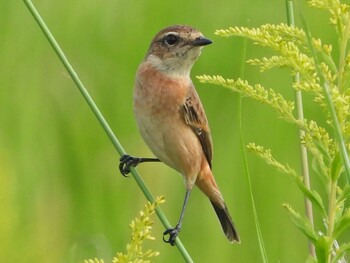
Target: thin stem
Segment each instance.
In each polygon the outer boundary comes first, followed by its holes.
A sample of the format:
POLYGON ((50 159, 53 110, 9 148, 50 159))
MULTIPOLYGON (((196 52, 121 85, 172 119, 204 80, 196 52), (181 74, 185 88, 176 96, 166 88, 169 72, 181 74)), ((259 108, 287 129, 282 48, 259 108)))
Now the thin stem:
MULTIPOLYGON (((247 157, 245 147, 243 135, 242 122, 242 101, 243 99, 241 93, 238 93, 238 119, 240 138, 241 149, 244 163, 244 170, 246 175, 252 206, 253 214, 259 245, 259 247, 263 263, 267 263, 269 262, 266 250, 264 243, 262 232, 260 227, 258 215, 257 210, 255 205, 255 201, 253 193, 250 175, 247 157)), ((244 44, 242 56, 240 76, 243 80, 244 74, 246 55, 247 43, 247 38, 244 38, 244 44)))
POLYGON ((348 22, 345 28, 345 31, 340 33, 339 37, 340 41, 339 46, 340 53, 339 51, 339 61, 338 80, 338 86, 340 91, 342 91, 343 85, 343 78, 344 70, 346 63, 346 52, 350 27, 350 19, 348 19, 348 22))
MULTIPOLYGON (((23 0, 29 10, 38 24, 47 39, 51 45, 81 93, 101 125, 114 146, 118 153, 121 155, 125 154, 125 151, 100 111, 81 81, 71 65, 70 64, 62 50, 52 34, 37 10, 31 1, 32 0, 23 0)), ((136 170, 131 166, 131 172, 138 185, 149 202, 154 203, 155 199, 136 170)), ((186 262, 194 262, 178 237, 175 244, 186 262)), ((172 227, 161 209, 157 205, 156 212, 160 220, 166 228, 172 227)))
POLYGON ((240 140, 240 141, 242 152, 243 159, 244 163, 244 169, 246 176, 247 179, 251 202, 252 204, 253 216, 257 233, 259 244, 260 253, 262 258, 262 262, 267 263, 269 262, 264 243, 263 238, 262 232, 260 227, 258 215, 257 210, 255 205, 255 201, 253 193, 248 164, 248 162, 245 149, 244 138, 243 140, 242 123, 241 113, 242 105, 242 96, 240 93, 238 96, 239 122, 240 140))
MULTIPOLYGON (((327 229, 327 235, 330 239, 331 238, 333 234, 335 221, 336 205, 336 197, 337 185, 337 181, 335 181, 331 180, 331 183, 329 191, 329 202, 328 206, 329 206, 328 210, 329 218, 328 216, 327 229)), ((329 253, 327 262, 331 262, 332 253, 329 253)), ((329 244, 333 244, 333 242, 329 242, 329 244)), ((329 248, 329 251, 331 251, 331 248, 329 248)))
POLYGON ((313 58, 315 62, 315 66, 317 74, 320 80, 320 84, 323 90, 330 113, 336 138, 338 143, 343 162, 346 176, 349 184, 350 182, 350 163, 346 146, 342 133, 339 121, 337 115, 336 111, 330 91, 329 83, 325 78, 320 68, 318 59, 316 51, 312 43, 312 38, 309 30, 308 29, 306 21, 302 14, 300 13, 301 20, 304 27, 304 31, 305 31, 310 50, 311 50, 313 58))
MULTIPOLYGON (((301 160, 302 174, 304 183, 306 187, 310 190, 310 178, 308 161, 307 148, 302 144, 300 139, 299 143, 300 147, 301 160)), ((295 97, 297 112, 297 117, 299 121, 304 121, 303 104, 302 99, 302 95, 301 91, 295 91, 295 97)), ((314 226, 314 222, 312 204, 310 200, 306 196, 304 200, 305 206, 305 211, 306 215, 313 229, 314 226)), ((293 1, 291 0, 286 0, 287 15, 288 25, 295 26, 294 15, 293 1)), ((308 241, 309 253, 312 257, 316 257, 315 246, 310 240, 308 241)), ((297 73, 294 78, 294 83, 300 83, 300 75, 301 74, 297 73)), ((299 139, 303 138, 305 135, 305 131, 299 128, 299 139)))

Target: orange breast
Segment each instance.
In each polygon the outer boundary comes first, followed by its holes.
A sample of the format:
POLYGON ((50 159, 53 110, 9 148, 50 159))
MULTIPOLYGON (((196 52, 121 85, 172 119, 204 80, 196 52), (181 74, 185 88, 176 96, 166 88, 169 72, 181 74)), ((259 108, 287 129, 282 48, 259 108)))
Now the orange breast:
POLYGON ((182 106, 185 100, 185 98, 191 84, 191 81, 188 76, 170 76, 160 71, 156 70, 146 62, 139 67, 137 81, 134 92, 134 99, 135 107, 147 108, 150 111, 146 114, 152 114, 156 118, 165 118, 170 115, 174 116, 182 106))

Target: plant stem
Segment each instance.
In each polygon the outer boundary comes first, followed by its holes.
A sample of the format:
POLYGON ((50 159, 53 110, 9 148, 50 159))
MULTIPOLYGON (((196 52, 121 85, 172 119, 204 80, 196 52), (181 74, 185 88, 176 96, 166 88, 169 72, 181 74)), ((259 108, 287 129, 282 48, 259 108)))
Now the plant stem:
MULTIPOLYGON (((302 174, 304 183, 306 187, 310 190, 310 178, 308 161, 307 148, 300 142, 300 150, 301 158, 302 174)), ((301 91, 295 91, 295 97, 297 112, 297 117, 299 121, 304 121, 303 105, 302 99, 302 95, 301 91)), ((286 0, 287 15, 288 25, 295 26, 294 15, 293 1, 291 0, 286 0)), ((310 200, 306 196, 304 200, 305 204, 305 211, 306 215, 311 225, 314 229, 314 224, 312 204, 310 200)), ((309 240, 308 243, 309 253, 312 257, 316 256, 314 244, 309 240)), ((300 81, 300 74, 297 72, 294 78, 294 82, 299 83, 300 81)), ((305 135, 305 131, 299 128, 299 138, 303 138, 305 135)))
MULTIPOLYGON (((336 208, 336 197, 337 185, 337 181, 330 180, 329 199, 328 217, 327 228, 327 234, 328 238, 332 238, 333 233, 334 229, 335 218, 336 208)), ((331 259, 332 255, 333 254, 329 253, 327 262, 331 262, 331 259)), ((329 245, 332 246, 333 242, 333 239, 332 242, 328 242, 329 245)), ((328 247, 328 251, 331 251, 332 247, 328 247)))
POLYGON ((258 214, 256 209, 254 197, 253 193, 248 164, 243 136, 242 129, 242 120, 241 116, 242 102, 242 95, 238 94, 239 125, 240 137, 240 141, 242 152, 243 159, 244 163, 244 169, 246 176, 249 190, 253 213, 253 216, 255 224, 258 239, 260 252, 262 258, 262 262, 264 263, 268 263, 269 262, 265 247, 261 230, 259 222, 258 214))
MULTIPOLYGON (((252 187, 248 164, 245 147, 243 136, 242 121, 242 101, 243 99, 241 93, 238 93, 238 118, 240 138, 240 142, 241 146, 243 161, 244 161, 243 165, 247 180, 249 189, 251 202, 252 204, 253 216, 255 224, 259 245, 260 252, 262 257, 262 262, 267 263, 269 262, 265 247, 263 238, 259 222, 258 214, 256 209, 254 197, 252 187)), ((246 57, 247 42, 247 38, 244 38, 244 42, 242 56, 240 75, 241 79, 245 78, 244 77, 244 73, 246 57)))
MULTIPOLYGON (((77 74, 73 68, 70 64, 62 50, 39 13, 31 1, 32 0, 23 0, 29 10, 38 24, 47 39, 51 45, 66 69, 69 74, 75 83, 79 90, 101 125, 114 146, 118 153, 121 155, 125 154, 125 151, 117 138, 90 95, 79 78, 77 74)), ((131 166, 131 172, 138 185, 149 202, 154 203, 155 199, 136 170, 131 166)), ((175 243, 178 249, 186 262, 193 262, 193 261, 185 248, 179 238, 177 238, 175 243)), ((156 212, 160 220, 166 228, 171 228, 171 226, 165 215, 157 205, 156 212)))
POLYGON ((335 107, 333 103, 333 99, 330 90, 329 83, 325 78, 321 70, 316 51, 312 43, 312 38, 309 30, 308 29, 306 21, 302 14, 300 13, 301 20, 302 22, 312 56, 315 62, 315 68, 318 76, 320 80, 320 86, 322 87, 325 98, 328 106, 332 121, 335 134, 338 144, 343 162, 346 176, 348 183, 350 183, 350 162, 345 142, 342 133, 339 121, 337 115, 335 107))

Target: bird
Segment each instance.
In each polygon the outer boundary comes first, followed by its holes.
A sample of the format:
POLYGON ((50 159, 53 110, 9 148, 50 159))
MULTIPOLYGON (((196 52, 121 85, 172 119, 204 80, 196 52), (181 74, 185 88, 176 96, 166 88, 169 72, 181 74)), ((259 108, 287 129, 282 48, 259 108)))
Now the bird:
POLYGON ((134 87, 133 102, 134 113, 140 134, 156 158, 139 158, 124 154, 120 159, 119 170, 125 177, 130 171, 130 166, 135 166, 144 162, 162 162, 179 172, 184 178, 186 192, 180 216, 178 222, 174 228, 168 229, 163 233, 163 240, 175 246, 176 238, 180 231, 188 199, 195 184, 209 199, 217 215, 225 235, 231 243, 235 242, 240 243, 240 238, 231 217, 222 195, 212 173, 212 165, 213 145, 208 121, 200 98, 190 77, 191 68, 199 56, 203 47, 213 43, 208 38, 204 37, 202 33, 193 27, 185 25, 174 25, 165 28, 155 35, 151 43, 144 59, 138 68, 134 87), (168 234, 170 238, 165 238, 168 234))

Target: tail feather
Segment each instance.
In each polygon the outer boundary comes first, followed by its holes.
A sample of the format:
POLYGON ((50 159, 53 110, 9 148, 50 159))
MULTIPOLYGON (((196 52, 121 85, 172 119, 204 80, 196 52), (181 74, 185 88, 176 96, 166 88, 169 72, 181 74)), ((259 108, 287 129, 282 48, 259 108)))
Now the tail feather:
POLYGON ((236 242, 240 243, 240 239, 237 231, 236 230, 233 222, 226 206, 225 204, 224 207, 225 208, 220 207, 212 201, 211 202, 213 207, 218 217, 221 224, 223 230, 226 236, 230 242, 236 242))

